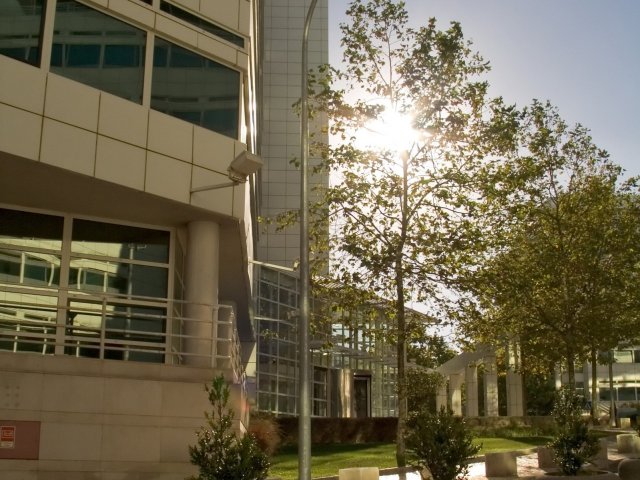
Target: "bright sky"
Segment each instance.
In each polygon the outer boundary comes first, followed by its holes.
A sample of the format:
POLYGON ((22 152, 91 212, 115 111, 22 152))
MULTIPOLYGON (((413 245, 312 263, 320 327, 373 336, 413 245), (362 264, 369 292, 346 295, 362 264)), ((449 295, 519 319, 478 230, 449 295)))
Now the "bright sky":
MULTIPOLYGON (((579 122, 590 129, 595 143, 609 152, 613 161, 627 170, 627 175, 640 175, 640 0, 405 0, 412 26, 424 25, 429 17, 435 17, 440 28, 447 28, 451 20, 460 21, 465 37, 473 41, 475 47, 493 66, 488 78, 492 96, 504 96, 506 101, 523 106, 530 103, 531 99, 549 100, 558 107, 561 115, 571 124, 579 122)), ((338 25, 346 19, 344 14, 349 0, 329 0, 329 21, 330 61, 337 64, 341 59, 339 48, 340 33, 338 25)))

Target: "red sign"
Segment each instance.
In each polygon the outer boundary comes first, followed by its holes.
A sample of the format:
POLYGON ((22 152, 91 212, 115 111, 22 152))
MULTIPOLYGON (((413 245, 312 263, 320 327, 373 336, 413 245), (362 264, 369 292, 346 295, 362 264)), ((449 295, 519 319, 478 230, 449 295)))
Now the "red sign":
POLYGON ((0 448, 15 448, 16 426, 0 426, 0 448))

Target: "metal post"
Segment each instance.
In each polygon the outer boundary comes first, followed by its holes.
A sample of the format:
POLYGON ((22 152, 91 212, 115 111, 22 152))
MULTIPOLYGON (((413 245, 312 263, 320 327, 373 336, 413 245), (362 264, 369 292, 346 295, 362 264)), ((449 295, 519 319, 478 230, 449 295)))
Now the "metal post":
POLYGON ((299 365, 299 423, 298 432, 299 458, 298 479, 303 480, 311 480, 311 429, 310 416, 311 408, 310 385, 309 315, 309 232, 308 209, 308 76, 308 39, 311 20, 318 0, 311 0, 305 21, 302 42, 301 119, 301 163, 300 208, 300 286, 299 365))

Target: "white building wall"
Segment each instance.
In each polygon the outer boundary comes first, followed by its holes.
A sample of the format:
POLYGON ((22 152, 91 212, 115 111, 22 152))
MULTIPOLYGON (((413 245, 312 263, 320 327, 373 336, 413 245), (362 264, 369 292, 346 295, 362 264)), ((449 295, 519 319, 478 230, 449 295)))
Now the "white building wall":
MULTIPOLYGON (((261 215, 266 218, 273 218, 282 212, 298 209, 300 205, 300 170, 290 161, 300 158, 300 119, 292 107, 301 97, 302 36, 305 18, 310 0, 267 0, 262 2, 263 14, 263 41, 262 110, 261 152, 265 165, 262 171, 261 215)), ((299 258, 299 227, 295 226, 282 232, 276 232, 274 226, 265 226, 266 232, 261 235, 258 248, 258 258, 266 262, 289 267, 299 258)), ((309 68, 328 62, 328 11, 327 0, 320 0, 316 7, 309 34, 309 68)), ((327 178, 310 178, 310 185, 327 182, 327 178)))
MULTIPOLYGON (((38 68, 0 54, 0 206, 12 208, 82 216, 114 223, 141 223, 171 230, 183 238, 189 222, 203 219, 219 226, 221 260, 211 261, 225 293, 232 291, 244 300, 242 323, 248 324, 249 277, 247 259, 252 251, 252 223, 248 183, 193 193, 192 188, 229 183, 227 170, 231 162, 248 148, 245 140, 253 137, 255 106, 248 103, 255 96, 250 79, 253 68, 253 0, 175 0, 171 2, 245 37, 245 48, 237 47, 160 10, 160 0, 149 6, 137 0, 80 0, 85 4, 147 31, 147 43, 157 35, 239 71, 243 80, 240 138, 231 138, 150 109, 150 67, 145 72, 145 93, 141 105, 50 72, 47 59, 38 68)), ((0 351, 0 422, 38 422, 39 446, 36 459, 16 459, 0 454, 0 470, 2 479, 49 480, 83 478, 140 480, 145 479, 178 480, 196 472, 188 457, 188 445, 196 442, 195 431, 203 424, 208 402, 204 387, 218 371, 223 371, 230 382, 239 382, 230 368, 193 367, 182 365, 156 364, 0 351)), ((49 1, 45 15, 48 34, 42 46, 43 58, 51 56, 55 1, 49 1)), ((233 398, 237 421, 247 422, 246 397, 235 387, 233 398)), ((197 264, 197 250, 186 252, 192 265, 197 264)), ((152 65, 151 48, 147 48, 146 65, 152 65)), ((217 301, 216 293, 208 298, 217 301)))

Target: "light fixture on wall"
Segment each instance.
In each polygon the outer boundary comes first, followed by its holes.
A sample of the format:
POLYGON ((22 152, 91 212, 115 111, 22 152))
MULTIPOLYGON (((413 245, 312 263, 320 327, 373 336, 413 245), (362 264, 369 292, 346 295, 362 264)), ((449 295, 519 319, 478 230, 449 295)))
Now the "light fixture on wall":
POLYGON ((233 186, 246 182, 247 178, 258 171, 262 167, 263 163, 262 159, 259 156, 243 150, 231 163, 226 173, 231 181, 219 184, 207 185, 191 189, 189 193, 193 193, 217 189, 233 186))

